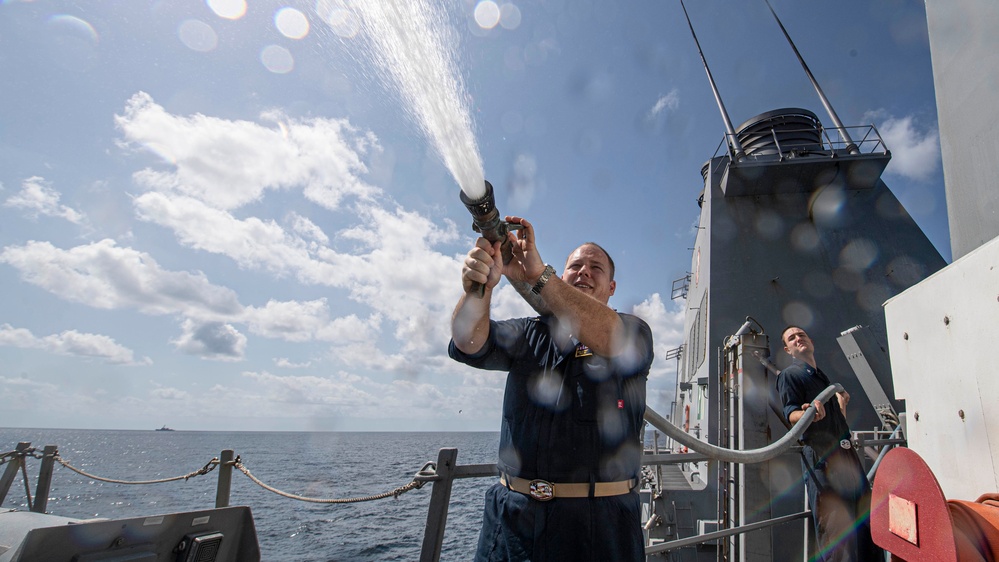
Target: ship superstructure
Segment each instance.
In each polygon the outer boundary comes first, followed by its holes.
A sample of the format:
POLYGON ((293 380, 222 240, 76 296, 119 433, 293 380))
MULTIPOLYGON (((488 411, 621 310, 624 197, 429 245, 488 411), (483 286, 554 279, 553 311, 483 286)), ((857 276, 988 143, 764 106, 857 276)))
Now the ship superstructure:
MULTIPOLYGON (((675 425, 702 441, 725 448, 745 450, 763 448, 788 431, 776 393, 776 378, 789 361, 779 335, 790 323, 805 328, 817 345, 816 362, 851 394, 849 421, 852 428, 870 431, 870 440, 889 437, 898 424, 898 413, 905 410, 895 397, 888 357, 884 302, 945 267, 945 261, 881 177, 892 155, 874 125, 844 127, 795 48, 802 64, 833 124, 827 128, 813 111, 792 107, 764 112, 732 128, 709 69, 704 64, 726 126, 725 150, 702 166, 703 189, 698 200, 700 216, 688 275, 674 286, 674 297, 686 297, 685 341, 678 351, 677 397, 669 416, 675 425)), ((647 527, 651 542, 671 542, 695 535, 771 522, 759 530, 668 551, 675 560, 789 560, 806 558, 810 550, 807 525, 796 516, 806 513, 800 456, 793 450, 759 464, 724 463, 693 454, 690 461, 657 468, 647 527)), ((864 445, 862 434, 857 445, 872 465, 881 449, 864 445)), ((691 448, 674 442, 673 453, 692 454, 691 448)))

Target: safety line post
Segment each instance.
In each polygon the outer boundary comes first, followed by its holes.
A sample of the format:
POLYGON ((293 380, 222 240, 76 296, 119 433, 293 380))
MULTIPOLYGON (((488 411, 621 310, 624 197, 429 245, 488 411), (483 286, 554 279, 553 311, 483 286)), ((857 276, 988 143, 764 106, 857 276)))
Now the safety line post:
POLYGON ((419 562, 436 562, 440 559, 451 493, 453 485, 457 453, 457 448, 441 448, 439 454, 436 469, 437 480, 433 481, 431 498, 427 516, 424 538, 419 562))
POLYGON ((15 477, 20 466, 20 459, 23 454, 30 446, 30 442, 19 442, 15 450, 18 455, 9 461, 2 477, 0 477, 0 506, 4 502, 15 477))
POLYGON ((54 458, 58 451, 57 445, 46 445, 43 451, 43 456, 40 464, 39 475, 36 487, 35 499, 34 503, 31 507, 31 511, 37 513, 45 513, 51 485, 54 463, 54 458))
POLYGON ((219 466, 218 485, 215 508, 229 507, 233 465, 234 450, 222 450, 220 455, 219 466))

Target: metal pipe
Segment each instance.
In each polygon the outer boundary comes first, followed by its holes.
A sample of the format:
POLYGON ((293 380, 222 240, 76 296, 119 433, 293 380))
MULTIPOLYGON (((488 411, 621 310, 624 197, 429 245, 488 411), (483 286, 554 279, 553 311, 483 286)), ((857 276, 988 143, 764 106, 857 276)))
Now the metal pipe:
MULTIPOLYGON (((792 447, 815 418, 815 407, 812 403, 791 430, 777 441, 763 448, 745 451, 735 450, 719 447, 692 437, 673 425, 659 414, 650 408, 646 408, 645 419, 651 424, 682 444, 713 459, 727 462, 750 463, 764 462, 780 455, 792 447)), ((834 383, 821 392, 815 399, 825 403, 837 393, 844 390, 840 384, 834 383)))
MULTIPOLYGON (((872 481, 879 465, 888 450, 895 447, 884 446, 881 450, 878 456, 867 475, 868 480, 872 481)), ((889 439, 895 439, 903 427, 899 424, 894 430, 889 439)))
POLYGON ((745 152, 737 137, 726 109, 717 88, 701 48, 698 41, 688 14, 685 7, 683 0, 679 0, 688 23, 693 38, 709 81, 710 85, 723 119, 726 129, 726 136, 729 141, 730 148, 736 161, 742 160, 745 156, 745 152))
POLYGON ((791 47, 824 106, 845 144, 847 151, 851 154, 860 154, 859 149, 852 139, 816 80, 781 21, 772 7, 769 0, 765 0, 767 5, 791 47))
POLYGON ((801 512, 743 526, 704 534, 668 542, 645 548, 645 555, 656 554, 676 549, 700 544, 732 535, 744 533, 808 517, 812 511, 801 512))

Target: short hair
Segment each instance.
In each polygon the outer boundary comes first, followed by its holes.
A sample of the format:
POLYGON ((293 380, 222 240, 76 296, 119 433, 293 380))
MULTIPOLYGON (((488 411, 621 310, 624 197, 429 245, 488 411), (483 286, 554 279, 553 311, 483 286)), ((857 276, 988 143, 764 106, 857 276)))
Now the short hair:
POLYGON ((802 327, 795 324, 788 324, 781 332, 781 341, 783 345, 785 343, 784 338, 784 334, 789 330, 795 328, 799 329, 806 333, 807 337, 807 332, 802 327))
POLYGON ((593 241, 582 243, 579 247, 590 245, 600 250, 606 256, 609 263, 609 280, 614 281, 615 267, 614 261, 606 249, 593 241))

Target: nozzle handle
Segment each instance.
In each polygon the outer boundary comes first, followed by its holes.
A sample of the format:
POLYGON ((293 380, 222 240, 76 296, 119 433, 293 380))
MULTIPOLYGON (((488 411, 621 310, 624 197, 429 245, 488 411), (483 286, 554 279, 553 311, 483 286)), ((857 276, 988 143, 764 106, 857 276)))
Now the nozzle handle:
MULTIPOLYGON (((512 258, 512 245, 507 234, 509 232, 519 230, 523 227, 518 224, 512 224, 505 221, 501 221, 497 229, 482 233, 474 223, 473 230, 482 234, 484 239, 485 238, 491 242, 501 239, 501 257, 503 266, 508 264, 512 258), (497 237, 493 238, 494 233, 497 237)), ((472 287, 472 294, 479 298, 484 297, 485 287, 482 283, 474 283, 472 287)))

